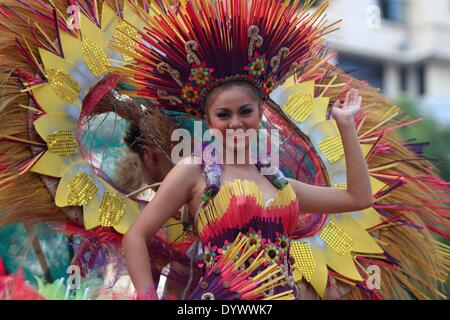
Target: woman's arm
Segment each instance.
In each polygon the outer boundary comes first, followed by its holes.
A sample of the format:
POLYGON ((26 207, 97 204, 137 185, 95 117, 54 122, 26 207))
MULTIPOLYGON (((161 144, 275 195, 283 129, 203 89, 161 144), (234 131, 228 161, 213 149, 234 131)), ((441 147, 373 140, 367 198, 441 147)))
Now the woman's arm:
POLYGON ((367 164, 359 143, 354 123, 354 116, 359 112, 362 100, 359 96, 357 90, 351 90, 347 95, 343 105, 337 100, 333 107, 332 113, 340 132, 344 149, 347 175, 347 189, 345 190, 327 187, 322 187, 306 184, 296 180, 288 179, 293 186, 300 200, 300 211, 310 213, 336 213, 347 212, 365 209, 371 206, 373 202, 371 186, 368 171, 367 164))
POLYGON ((160 186, 154 197, 144 209, 125 235, 122 241, 122 245, 125 253, 125 258, 128 270, 139 297, 148 298, 156 298, 156 290, 151 271, 151 265, 147 245, 147 241, 152 238, 168 219, 185 203, 189 202, 190 198, 190 193, 198 178, 197 171, 201 176, 201 171, 198 165, 190 164, 186 161, 182 161, 170 171, 160 186))

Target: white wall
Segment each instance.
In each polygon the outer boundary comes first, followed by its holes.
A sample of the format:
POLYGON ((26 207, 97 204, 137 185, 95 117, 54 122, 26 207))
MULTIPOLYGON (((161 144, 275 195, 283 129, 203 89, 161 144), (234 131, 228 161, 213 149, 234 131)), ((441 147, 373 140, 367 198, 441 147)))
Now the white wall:
POLYGON ((329 45, 341 52, 345 52, 363 56, 367 56, 381 60, 394 60, 398 62, 402 61, 402 54, 401 47, 408 34, 402 24, 394 23, 387 23, 379 18, 376 0, 334 0, 330 1, 329 18, 332 21, 343 19, 340 25, 340 29, 328 37, 329 45))
POLYGON ((430 0, 426 1, 422 0, 407 0, 407 2, 411 4, 410 7, 410 23, 413 24, 440 23, 450 25, 450 2, 447 0, 430 0))
POLYGON ((377 0, 330 0, 329 17, 330 21, 342 19, 339 30, 327 37, 330 46, 342 52, 348 52, 353 54, 375 58, 392 62, 405 63, 413 63, 431 57, 450 60, 450 0, 433 0, 429 1, 417 0, 406 0, 408 13, 406 24, 383 20, 377 14, 377 0))
POLYGON ((438 61, 434 60, 427 63, 426 73, 427 93, 426 91, 427 96, 435 96, 450 99, 450 64, 446 61, 438 61))
POLYGON ((400 93, 399 82, 399 74, 400 66, 405 66, 408 70, 407 86, 411 97, 423 102, 424 110, 435 115, 437 119, 443 123, 450 124, 450 0, 407 0, 407 23, 398 23, 381 19, 377 21, 376 0, 330 0, 328 15, 330 21, 341 19, 340 29, 327 37, 328 45, 341 53, 357 56, 368 61, 373 60, 384 63, 384 93, 393 99, 400 93), (416 68, 420 64, 425 64, 425 84, 427 92, 420 100, 417 96, 418 80, 416 68))

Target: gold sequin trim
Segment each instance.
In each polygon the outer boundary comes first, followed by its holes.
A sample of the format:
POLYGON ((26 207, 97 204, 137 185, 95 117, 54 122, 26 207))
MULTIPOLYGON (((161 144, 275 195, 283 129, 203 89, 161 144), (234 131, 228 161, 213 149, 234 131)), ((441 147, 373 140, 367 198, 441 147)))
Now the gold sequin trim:
POLYGON ((108 227, 114 226, 118 225, 124 214, 126 205, 125 199, 119 196, 106 191, 103 197, 99 208, 100 214, 99 220, 101 226, 108 227))
POLYGON ((313 109, 313 96, 310 94, 305 94, 301 93, 293 96, 289 98, 288 102, 283 108, 285 112, 297 122, 302 123, 309 118, 312 113, 313 109))
POLYGON ((48 136, 47 139, 48 150, 53 154, 64 157, 68 157, 73 155, 77 153, 78 149, 77 142, 73 134, 70 130, 59 130, 48 136))
POLYGON ((101 45, 91 40, 86 38, 83 42, 82 46, 83 58, 92 74, 97 78, 107 73, 107 66, 109 66, 109 63, 107 59, 107 56, 101 45))
POLYGON ((308 243, 299 242, 291 242, 290 251, 290 256, 294 258, 295 262, 294 263, 294 268, 297 268, 302 274, 309 283, 312 279, 313 275, 317 268, 316 262, 313 255, 311 247, 308 243))
POLYGON ((56 95, 63 100, 68 103, 75 103, 81 90, 79 83, 75 80, 66 72, 62 70, 50 69, 46 70, 48 80, 50 85, 54 90, 56 95))
MULTIPOLYGON (((134 39, 138 39, 138 33, 136 29, 132 27, 128 24, 123 21, 116 25, 114 36, 118 43, 116 44, 121 48, 122 48, 124 52, 137 53, 134 49, 135 44, 134 39)), ((133 58, 124 54, 123 53, 124 61, 128 62, 134 59, 133 58)))
POLYGON ((98 188, 94 180, 89 176, 85 173, 79 173, 74 176, 71 182, 68 186, 69 191, 68 196, 68 204, 72 206, 82 206, 88 204, 95 196, 98 190, 98 188))
POLYGON ((338 162, 344 155, 344 150, 341 138, 338 136, 334 136, 326 139, 320 142, 319 145, 320 150, 322 151, 327 158, 331 164, 338 162))
POLYGON ((332 221, 321 231, 320 237, 325 241, 325 243, 328 245, 339 254, 345 256, 350 256, 353 246, 353 241, 348 234, 347 234, 332 221))

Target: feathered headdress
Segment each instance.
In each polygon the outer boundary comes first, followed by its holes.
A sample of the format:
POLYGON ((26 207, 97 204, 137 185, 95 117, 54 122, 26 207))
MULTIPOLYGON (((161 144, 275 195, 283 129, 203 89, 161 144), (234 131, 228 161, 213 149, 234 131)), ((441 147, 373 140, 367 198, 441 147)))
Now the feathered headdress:
POLYGON ((321 38, 325 33, 332 32, 336 23, 328 24, 323 14, 328 4, 326 0, 314 10, 313 5, 314 1, 286 1, 278 0, 256 1, 228 0, 219 2, 212 0, 193 0, 187 2, 185 7, 180 7, 177 11, 159 7, 154 8, 155 15, 149 21, 145 32, 139 32, 140 39, 133 39, 137 44, 133 48, 120 43, 131 39, 124 37, 118 37, 117 49, 134 58, 138 63, 113 70, 132 77, 130 84, 137 89, 135 93, 140 97, 159 102, 161 108, 182 111, 200 116, 203 112, 202 99, 209 90, 229 80, 242 80, 251 82, 265 95, 269 94, 321 50, 323 42, 321 38))

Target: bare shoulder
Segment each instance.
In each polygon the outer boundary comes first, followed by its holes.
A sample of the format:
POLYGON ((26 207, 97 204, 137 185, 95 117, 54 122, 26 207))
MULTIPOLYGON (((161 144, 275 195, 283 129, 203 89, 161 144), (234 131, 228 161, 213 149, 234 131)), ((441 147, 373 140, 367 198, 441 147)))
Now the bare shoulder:
POLYGON ((194 156, 190 156, 183 159, 179 162, 176 165, 172 170, 174 175, 178 178, 183 179, 182 181, 186 182, 193 187, 198 181, 198 180, 202 178, 202 173, 201 158, 194 156))
POLYGON ((193 166, 190 168, 197 167, 201 170, 201 166, 202 160, 201 158, 197 156, 192 155, 184 158, 180 161, 178 162, 177 166, 180 165, 184 166, 187 165, 193 166))

